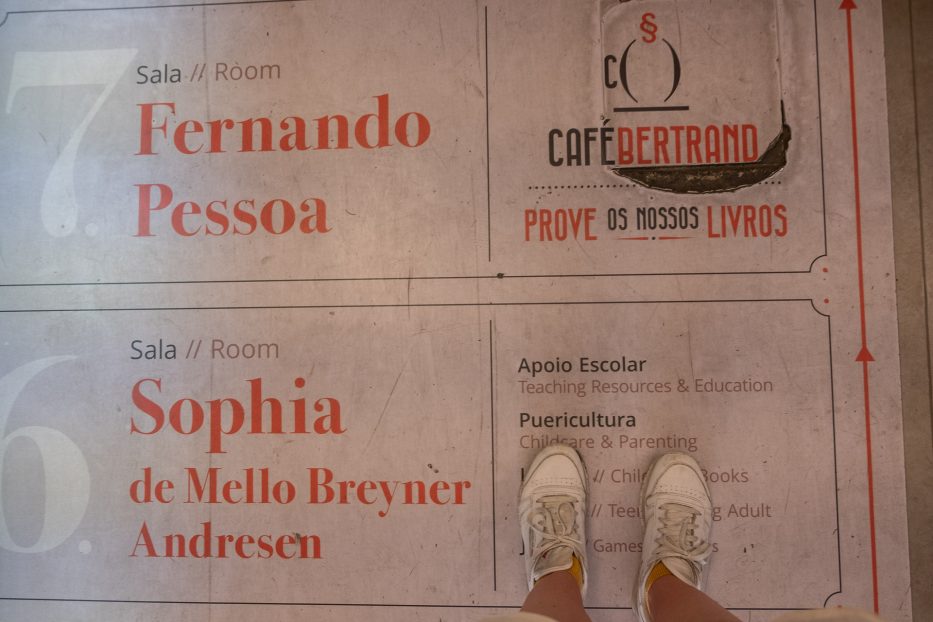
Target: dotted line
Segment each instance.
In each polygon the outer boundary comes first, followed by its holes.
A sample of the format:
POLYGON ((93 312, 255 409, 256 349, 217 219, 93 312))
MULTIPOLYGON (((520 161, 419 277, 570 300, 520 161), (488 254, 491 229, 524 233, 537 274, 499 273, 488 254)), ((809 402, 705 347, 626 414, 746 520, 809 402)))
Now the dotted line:
MULTIPOLYGON (((550 185, 528 186, 527 190, 542 190, 565 189, 592 189, 615 188, 631 188, 642 187, 637 184, 592 184, 590 185, 550 185)), ((783 182, 779 181, 767 181, 757 182, 766 185, 781 185, 783 182)))
POLYGON ((636 184, 592 184, 590 185, 554 185, 528 186, 528 190, 540 190, 563 189, 591 189, 614 188, 631 188, 640 187, 636 184))

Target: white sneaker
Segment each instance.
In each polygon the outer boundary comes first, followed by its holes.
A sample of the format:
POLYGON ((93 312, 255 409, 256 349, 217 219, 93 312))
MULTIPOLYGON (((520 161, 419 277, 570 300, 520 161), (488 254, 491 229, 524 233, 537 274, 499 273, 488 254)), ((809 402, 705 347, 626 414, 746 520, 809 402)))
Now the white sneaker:
POLYGON ((577 557, 583 570, 582 594, 586 592, 588 574, 585 552, 585 526, 587 483, 586 469, 577 451, 567 446, 555 445, 543 449, 536 457, 526 472, 519 499, 519 517, 525 551, 526 570, 530 591, 538 579, 552 572, 570 569, 573 563, 572 555, 577 557))
POLYGON ((647 473, 641 491, 642 516, 645 527, 641 567, 636 581, 633 608, 640 622, 649 622, 645 584, 648 575, 657 562, 662 561, 673 575, 698 589, 702 589, 703 569, 711 552, 709 540, 712 520, 712 506, 710 494, 699 466, 693 458, 683 453, 669 453, 658 458, 647 473))

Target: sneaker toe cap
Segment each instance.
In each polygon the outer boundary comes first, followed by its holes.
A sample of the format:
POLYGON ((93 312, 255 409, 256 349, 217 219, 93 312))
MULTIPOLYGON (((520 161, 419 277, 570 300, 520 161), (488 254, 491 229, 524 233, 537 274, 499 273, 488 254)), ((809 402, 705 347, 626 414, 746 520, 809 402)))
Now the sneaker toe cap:
POLYGON ((676 464, 666 470, 655 486, 654 494, 685 496, 705 506, 710 504, 707 489, 701 475, 688 465, 676 464))
POLYGON ((528 481, 538 484, 552 483, 557 484, 572 484, 582 482, 582 476, 575 462, 569 457, 565 455, 553 455, 539 464, 537 468, 529 476, 528 481))

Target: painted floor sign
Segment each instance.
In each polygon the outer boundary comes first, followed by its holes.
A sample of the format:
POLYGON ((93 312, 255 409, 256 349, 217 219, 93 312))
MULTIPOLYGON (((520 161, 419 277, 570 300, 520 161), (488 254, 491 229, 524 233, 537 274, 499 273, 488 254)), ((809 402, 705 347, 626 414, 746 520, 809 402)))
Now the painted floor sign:
POLYGON ((0 208, 0 616, 5 620, 193 619, 472 620, 521 605, 526 588, 516 505, 523 470, 540 448, 561 441, 579 448, 589 469, 589 608, 594 620, 632 620, 631 587, 641 555, 640 483, 653 457, 669 449, 687 452, 702 464, 715 505, 708 592, 743 620, 766 622, 784 611, 843 605, 878 611, 891 622, 911 621, 880 2, 810 0, 677 2, 671 0, 455 2, 287 1, 213 3, 37 2, 0 2, 0 208))

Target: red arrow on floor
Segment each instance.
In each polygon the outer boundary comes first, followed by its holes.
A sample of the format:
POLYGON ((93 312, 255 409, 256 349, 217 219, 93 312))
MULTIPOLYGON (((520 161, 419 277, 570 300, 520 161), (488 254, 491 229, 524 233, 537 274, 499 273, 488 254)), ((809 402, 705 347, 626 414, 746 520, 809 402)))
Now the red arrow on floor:
POLYGON ((857 7, 853 0, 843 0, 838 9, 846 11, 851 123, 855 213, 859 301, 861 340, 861 348, 855 360, 862 364, 863 374, 868 490, 873 604, 875 613, 879 613, 879 601, 873 482, 872 448, 871 442, 870 388, 869 363, 875 360, 867 347, 867 336, 862 235, 860 185, 856 104, 856 92, 854 66, 852 22, 852 13, 857 7))

